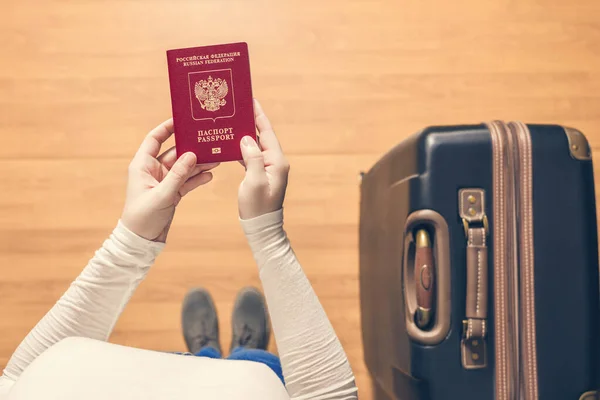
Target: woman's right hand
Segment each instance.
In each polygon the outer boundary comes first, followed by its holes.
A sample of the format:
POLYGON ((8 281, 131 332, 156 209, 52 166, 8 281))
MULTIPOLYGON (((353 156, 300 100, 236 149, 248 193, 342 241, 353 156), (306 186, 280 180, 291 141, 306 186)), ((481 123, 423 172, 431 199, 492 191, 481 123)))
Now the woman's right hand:
POLYGON ((248 220, 281 209, 283 205, 288 179, 290 166, 284 155, 278 140, 268 119, 258 101, 254 100, 255 123, 258 130, 260 145, 250 137, 245 135, 240 144, 243 158, 243 164, 246 169, 245 177, 239 187, 238 196, 239 214, 241 219, 248 220))

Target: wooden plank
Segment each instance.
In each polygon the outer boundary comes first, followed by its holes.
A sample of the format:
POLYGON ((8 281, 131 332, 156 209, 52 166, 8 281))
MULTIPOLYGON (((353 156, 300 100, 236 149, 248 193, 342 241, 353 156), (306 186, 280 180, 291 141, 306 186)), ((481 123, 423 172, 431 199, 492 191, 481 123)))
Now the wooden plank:
MULTIPOLYGON (((113 228, 122 210, 127 164, 147 131, 171 115, 165 55, 166 49, 243 40, 250 44, 254 91, 271 118, 293 167, 286 205, 286 228, 296 251, 339 334, 357 376, 361 398, 371 399, 370 380, 362 359, 358 289, 358 174, 401 140, 428 125, 471 123, 497 118, 574 126, 586 133, 597 155, 600 145, 600 53, 596 50, 600 34, 600 1, 583 0, 574 5, 560 0, 480 2, 465 0, 406 3, 380 0, 306 0, 301 3, 260 0, 198 0, 48 1, 21 0, 4 3, 0 48, 5 60, 0 65, 0 181, 4 192, 0 199, 0 289, 4 307, 0 307, 0 364, 5 364, 20 340, 61 294, 113 228)), ((213 290, 222 319, 224 347, 229 339, 228 317, 236 291, 245 284, 259 285, 256 269, 236 217, 236 197, 243 170, 230 163, 215 170, 215 181, 187 197, 178 211, 167 247, 125 311, 111 339, 116 343, 164 351, 184 350, 179 325, 180 300, 188 288, 202 284, 213 290)))

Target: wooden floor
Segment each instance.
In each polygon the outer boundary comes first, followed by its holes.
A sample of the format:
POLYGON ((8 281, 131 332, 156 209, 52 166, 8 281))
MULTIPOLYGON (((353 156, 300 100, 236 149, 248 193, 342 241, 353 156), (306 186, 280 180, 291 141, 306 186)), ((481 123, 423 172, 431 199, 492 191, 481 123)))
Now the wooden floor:
MULTIPOLYGON (((166 49, 246 40, 250 46, 254 92, 271 118, 293 168, 286 203, 286 227, 298 255, 348 353, 364 400, 370 398, 369 380, 362 358, 359 305, 357 232, 359 171, 368 168, 388 149, 413 132, 431 124, 474 123, 493 118, 573 125, 587 134, 595 150, 600 149, 600 1, 579 0, 576 6, 560 0, 463 0, 422 2, 363 0, 256 1, 252 0, 77 0, 1 0, 0 44, 0 185, 0 365, 4 365, 22 338, 55 302, 114 227, 123 205, 127 163, 148 130, 171 115, 165 53, 166 49)), ((236 194, 243 170, 233 163, 217 169, 214 182, 187 197, 178 211, 167 248, 122 315, 111 340, 117 343, 158 350, 184 350, 180 329, 180 303, 187 289, 200 284, 212 290, 221 316, 223 345, 229 345, 229 315, 236 291, 245 285, 258 285, 257 272, 237 221, 236 194)))

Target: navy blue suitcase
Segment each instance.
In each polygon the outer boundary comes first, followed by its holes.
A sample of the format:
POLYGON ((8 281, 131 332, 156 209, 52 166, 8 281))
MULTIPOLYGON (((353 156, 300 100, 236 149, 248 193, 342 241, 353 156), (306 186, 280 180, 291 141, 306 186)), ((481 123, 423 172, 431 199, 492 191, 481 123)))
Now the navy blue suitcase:
POLYGON ((584 400, 600 399, 600 308, 597 226, 593 167, 589 143, 580 131, 555 125, 528 125, 518 122, 495 121, 479 125, 430 127, 405 140, 380 159, 368 172, 362 174, 360 214, 360 299, 365 362, 373 380, 375 399, 424 400, 584 400))

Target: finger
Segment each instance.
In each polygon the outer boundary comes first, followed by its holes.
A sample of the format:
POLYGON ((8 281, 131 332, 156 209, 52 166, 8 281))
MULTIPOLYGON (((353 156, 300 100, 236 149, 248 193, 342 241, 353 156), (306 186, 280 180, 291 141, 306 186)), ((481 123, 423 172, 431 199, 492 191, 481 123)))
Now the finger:
POLYGON ((255 179, 261 179, 266 178, 264 159, 263 155, 255 140, 249 136, 244 136, 241 141, 241 150, 244 162, 246 166, 247 175, 252 177, 255 179))
POLYGON ((220 163, 214 163, 210 164, 200 164, 195 166, 191 174, 190 173, 190 178, 202 173, 209 171, 217 167, 220 163))
POLYGON ((175 145, 164 152, 158 157, 158 161, 162 164, 168 169, 172 169, 171 168, 176 161, 177 159, 177 155, 175 145))
MULTIPOLYGON (((169 170, 171 169, 173 165, 177 160, 176 147, 171 147, 160 155, 157 160, 169 170)), ((200 172, 208 171, 213 169, 220 165, 219 161, 213 163, 201 164, 197 164, 194 169, 192 176, 197 174, 200 172)))
POLYGON ((220 162, 215 162, 213 163, 201 164, 197 165, 197 168, 202 172, 204 172, 212 170, 220 165, 220 162))
POLYGON ((138 153, 149 155, 152 157, 157 157, 160 151, 161 145, 172 135, 174 131, 173 126, 173 120, 172 118, 159 125, 151 131, 148 134, 139 148, 138 153))
MULTIPOLYGON (((204 172, 209 171, 215 168, 220 165, 219 161, 214 163, 204 164, 197 164, 192 171, 190 178, 204 172)), ((172 162, 168 159, 166 164, 164 163, 162 164, 163 174, 166 175, 173 165, 176 160, 175 158, 172 162)), ((158 158, 161 159, 162 155, 158 158)), ((163 155, 167 154, 165 152, 163 155)))
POLYGON ((184 196, 198 187, 205 184, 209 182, 213 179, 213 174, 210 172, 204 172, 192 177, 187 180, 184 185, 180 188, 179 192, 182 197, 184 196))
POLYGON ((178 159, 162 181, 156 188, 157 191, 161 197, 168 197, 177 194, 179 190, 189 178, 193 171, 196 165, 196 157, 194 153, 188 152, 178 159))
POLYGON ((245 169, 246 167, 246 166, 243 160, 238 160, 238 163, 244 167, 245 169))
POLYGON ((253 101, 254 109, 254 115, 257 128, 261 131, 273 130, 271 124, 258 100, 254 99, 253 101))
POLYGON ((272 150, 281 152, 281 147, 279 142, 274 132, 270 122, 263 110, 259 102, 255 98, 254 103, 255 122, 259 133, 259 137, 260 145, 264 150, 272 150))

